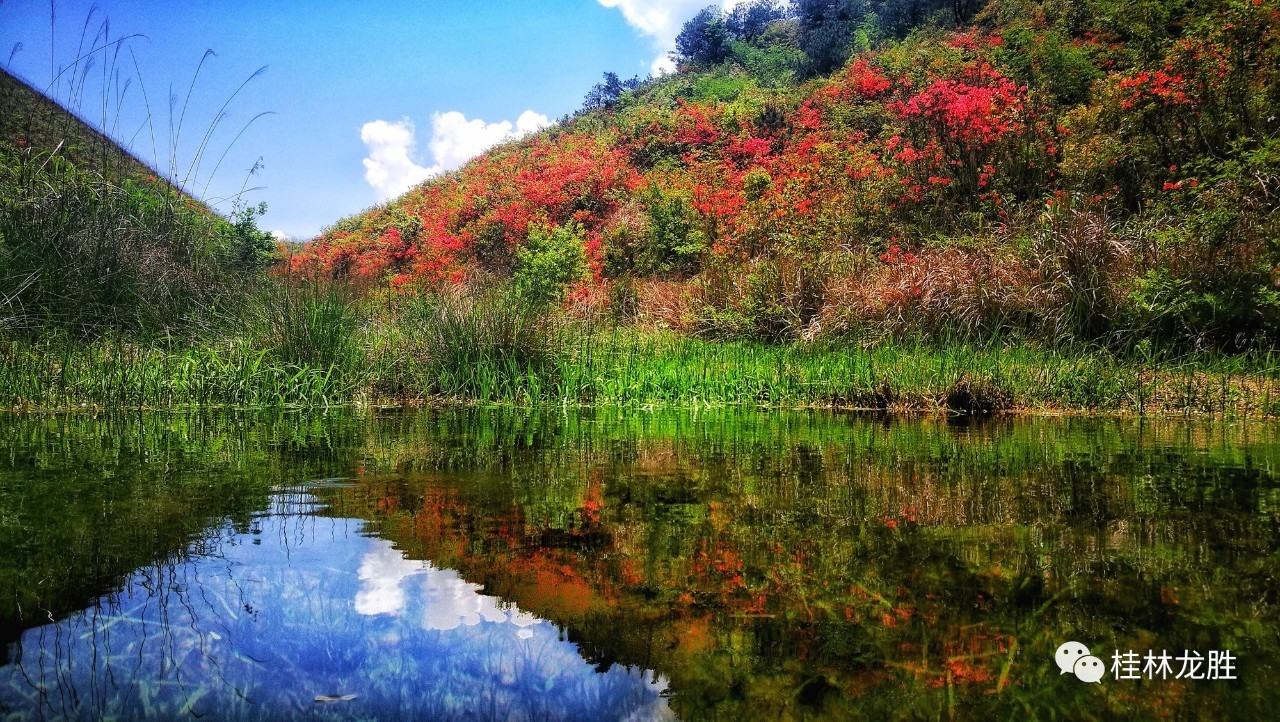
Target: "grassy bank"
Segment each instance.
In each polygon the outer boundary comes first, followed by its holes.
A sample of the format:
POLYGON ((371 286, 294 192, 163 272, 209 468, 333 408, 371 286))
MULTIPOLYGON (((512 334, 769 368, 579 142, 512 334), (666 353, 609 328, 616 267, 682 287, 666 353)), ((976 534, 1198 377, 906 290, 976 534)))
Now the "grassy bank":
POLYGON ((353 351, 333 360, 288 358, 280 350, 246 339, 168 348, 102 341, 91 344, 15 341, 0 343, 0 406, 18 409, 53 409, 92 406, 115 408, 212 406, 324 406, 355 403, 464 403, 510 405, 546 405, 831 407, 901 411, 986 413, 1001 412, 1189 413, 1234 417, 1280 416, 1280 359, 1264 356, 1186 356, 1164 359, 1137 359, 1094 349, 1047 349, 1026 345, 883 341, 868 347, 851 344, 770 344, 746 341, 708 341, 671 333, 624 328, 552 333, 555 345, 530 349, 453 345, 446 359, 412 345, 405 330, 363 329, 353 351))

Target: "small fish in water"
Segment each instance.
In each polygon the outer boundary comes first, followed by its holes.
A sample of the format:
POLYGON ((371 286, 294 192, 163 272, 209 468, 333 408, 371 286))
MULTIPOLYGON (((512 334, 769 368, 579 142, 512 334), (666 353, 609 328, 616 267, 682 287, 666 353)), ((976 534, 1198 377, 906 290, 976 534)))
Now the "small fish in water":
POLYGON ((340 701, 350 701, 356 699, 358 695, 348 694, 346 695, 338 696, 318 695, 314 698, 316 702, 328 703, 340 701))

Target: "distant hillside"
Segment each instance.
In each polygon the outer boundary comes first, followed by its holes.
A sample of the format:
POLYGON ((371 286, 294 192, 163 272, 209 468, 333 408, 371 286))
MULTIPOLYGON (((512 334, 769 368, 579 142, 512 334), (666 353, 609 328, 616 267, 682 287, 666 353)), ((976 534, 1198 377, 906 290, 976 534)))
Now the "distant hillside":
POLYGON ((457 172, 424 184, 391 203, 338 223, 295 260, 297 268, 373 280, 397 289, 432 289, 485 272, 504 274, 529 263, 528 241, 549 226, 580 242, 590 278, 578 284, 575 299, 633 296, 642 317, 699 333, 775 338, 868 333, 1018 333, 1083 339, 1169 337, 1199 344, 1245 345, 1280 322, 1280 4, 1275 0, 1090 0, 1070 4, 1016 0, 964 3, 899 0, 777 3, 757 0, 758 15, 704 12, 684 27, 680 73, 636 85, 608 75, 577 116, 534 137, 493 149, 457 172), (663 279, 611 290, 609 279, 663 279))

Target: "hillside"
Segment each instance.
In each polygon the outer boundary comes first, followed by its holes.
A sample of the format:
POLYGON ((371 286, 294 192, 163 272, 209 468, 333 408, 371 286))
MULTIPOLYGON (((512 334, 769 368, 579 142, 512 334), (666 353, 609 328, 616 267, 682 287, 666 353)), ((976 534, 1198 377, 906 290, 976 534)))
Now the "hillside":
POLYGON ((98 336, 110 330, 152 333, 189 332, 200 315, 228 300, 227 291, 239 285, 247 274, 259 274, 275 250, 269 236, 257 230, 253 222, 260 209, 242 209, 227 220, 129 152, 109 136, 11 74, 0 72, 0 212, 0 333, 11 331, 33 336, 50 331, 69 331, 80 336, 98 336))
POLYGON ((106 169, 109 174, 138 181, 155 178, 161 175, 112 139, 61 105, 0 67, 0 106, 6 109, 0 116, 0 147, 6 150, 29 149, 36 152, 51 153, 55 151, 73 164, 84 169, 106 169))
POLYGON ((337 223, 292 262, 296 270, 354 279, 399 291, 432 291, 494 274, 537 273, 565 279, 569 303, 703 335, 770 339, 902 335, 981 338, 1008 335, 1046 340, 1239 348, 1274 345, 1280 317, 1280 4, 1273 0, 1090 0, 1080 3, 1035 2, 939 3, 920 0, 797 2, 793 11, 764 0, 730 16, 707 10, 684 27, 680 73, 634 85, 606 76, 581 113, 535 136, 493 149, 455 173, 428 182, 388 204, 337 223))

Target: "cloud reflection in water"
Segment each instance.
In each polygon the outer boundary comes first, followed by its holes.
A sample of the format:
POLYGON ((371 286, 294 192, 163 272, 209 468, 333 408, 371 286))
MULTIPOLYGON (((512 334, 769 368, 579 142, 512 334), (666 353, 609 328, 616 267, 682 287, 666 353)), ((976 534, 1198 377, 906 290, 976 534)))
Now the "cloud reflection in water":
POLYGON ((33 718, 95 719, 105 717, 135 719, 210 716, 220 719, 326 718, 625 719, 671 718, 664 695, 666 681, 647 671, 614 666, 602 672, 583 658, 557 627, 481 591, 454 571, 405 557, 388 541, 369 535, 362 521, 314 516, 314 498, 277 499, 246 532, 226 526, 198 544, 199 554, 136 571, 118 592, 63 620, 27 631, 9 655, 16 662, 0 669, 0 707, 33 718), (316 696, 357 695, 353 700, 319 703, 316 696))

